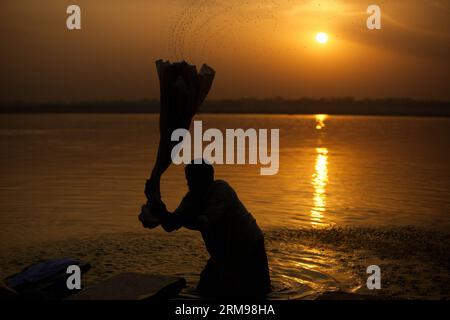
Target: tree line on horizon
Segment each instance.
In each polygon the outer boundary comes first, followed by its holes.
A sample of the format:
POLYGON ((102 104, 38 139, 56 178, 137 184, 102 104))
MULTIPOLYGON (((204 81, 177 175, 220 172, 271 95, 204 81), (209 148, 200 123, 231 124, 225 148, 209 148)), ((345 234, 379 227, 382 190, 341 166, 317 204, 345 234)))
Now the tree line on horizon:
MULTIPOLYGON (((332 98, 312 98, 286 99, 278 97, 269 99, 253 98, 208 100, 201 106, 200 113, 223 113, 298 114, 317 114, 321 113, 328 114, 381 115, 407 115, 430 116, 450 116, 450 101, 430 100, 417 100, 406 98, 362 99, 357 99, 352 97, 332 98)), ((159 100, 148 100, 126 101, 117 100, 113 101, 90 101, 68 102, 59 101, 51 102, 35 102, 15 101, 0 104, 0 113, 122 113, 159 113, 159 100)))

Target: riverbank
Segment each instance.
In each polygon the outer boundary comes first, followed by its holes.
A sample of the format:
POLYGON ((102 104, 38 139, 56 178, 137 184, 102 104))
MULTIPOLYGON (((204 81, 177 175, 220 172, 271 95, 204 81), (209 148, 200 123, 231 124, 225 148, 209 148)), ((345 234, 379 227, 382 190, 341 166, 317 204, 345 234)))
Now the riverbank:
MULTIPOLYGON (((201 106, 199 113, 226 114, 301 114, 310 115, 318 114, 341 115, 364 115, 415 116, 450 117, 450 101, 440 100, 418 100, 403 98, 365 99, 358 99, 351 97, 312 99, 314 98, 284 99, 279 97, 270 99, 244 98, 240 99, 208 100, 201 106)), ((0 114, 29 114, 52 113, 107 113, 129 114, 150 113, 159 114, 160 104, 157 99, 151 100, 123 101, 81 101, 67 102, 63 101, 43 102, 34 102, 18 101, 0 102, 0 114)))
MULTIPOLYGON (((323 229, 280 229, 266 230, 266 243, 274 292, 270 294, 270 299, 309 299, 317 297, 321 293, 331 291, 354 292, 386 299, 450 299, 450 260, 448 256, 450 249, 450 234, 446 232, 409 227, 381 228, 341 228, 335 227, 323 229), (380 266, 382 290, 367 290, 365 284, 367 278, 366 267, 373 264, 380 266)), ((60 257, 72 257, 91 263, 92 268, 83 279, 83 285, 88 286, 117 274, 125 272, 138 272, 164 274, 186 278, 189 286, 181 293, 187 296, 195 296, 194 288, 200 273, 208 257, 199 234, 194 232, 184 231, 169 234, 149 232, 111 234, 35 244, 25 247, 8 249, 1 253, 0 268, 2 278, 19 271, 26 266, 39 260, 60 257)))

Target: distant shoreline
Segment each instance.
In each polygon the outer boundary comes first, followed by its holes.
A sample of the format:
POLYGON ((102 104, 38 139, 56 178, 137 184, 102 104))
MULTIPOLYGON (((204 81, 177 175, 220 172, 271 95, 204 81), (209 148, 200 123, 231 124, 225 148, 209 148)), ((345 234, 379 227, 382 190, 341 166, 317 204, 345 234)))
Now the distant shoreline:
MULTIPOLYGON (((422 101, 403 98, 375 99, 363 99, 359 100, 352 98, 303 99, 289 100, 280 98, 264 99, 247 98, 236 100, 208 100, 201 106, 200 113, 207 114, 298 114, 363 115, 398 116, 423 116, 450 117, 450 101, 440 101, 436 100, 422 101)), ((139 101, 112 101, 90 102, 23 102, 19 101, 4 103, 0 103, 0 114, 39 114, 50 113, 54 114, 81 113, 92 113, 115 114, 159 113, 159 100, 141 100, 139 101)))

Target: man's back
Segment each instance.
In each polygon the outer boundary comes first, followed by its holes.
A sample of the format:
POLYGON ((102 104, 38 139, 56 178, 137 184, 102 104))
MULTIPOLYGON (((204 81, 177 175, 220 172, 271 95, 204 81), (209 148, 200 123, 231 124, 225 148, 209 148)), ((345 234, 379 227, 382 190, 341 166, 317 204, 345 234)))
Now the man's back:
MULTIPOLYGON (((264 295, 271 291, 270 277, 263 235, 254 218, 239 199, 236 193, 229 184, 222 180, 215 180, 211 185, 198 205, 191 203, 193 209, 198 211, 199 219, 203 220, 200 230, 209 253, 211 257, 201 274, 200 281, 197 288, 201 293, 209 295, 256 296, 264 295)), ((188 194, 185 198, 190 198, 188 194)))
POLYGON ((200 229, 207 248, 211 256, 217 259, 230 259, 239 257, 247 254, 252 247, 258 240, 263 238, 262 232, 257 225, 255 220, 242 203, 233 189, 228 183, 222 180, 215 180, 211 185, 200 203, 195 203, 188 193, 185 197, 175 213, 178 214, 192 214, 189 212, 196 211, 195 213, 203 223, 200 229))

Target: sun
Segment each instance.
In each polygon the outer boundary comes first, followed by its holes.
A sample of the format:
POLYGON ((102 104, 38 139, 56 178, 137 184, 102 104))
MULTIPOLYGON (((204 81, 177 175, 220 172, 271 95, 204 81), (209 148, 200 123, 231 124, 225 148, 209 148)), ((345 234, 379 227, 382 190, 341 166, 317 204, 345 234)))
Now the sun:
POLYGON ((316 37, 316 41, 321 44, 324 44, 328 42, 328 36, 327 34, 323 32, 318 32, 320 33, 317 33, 316 37))

